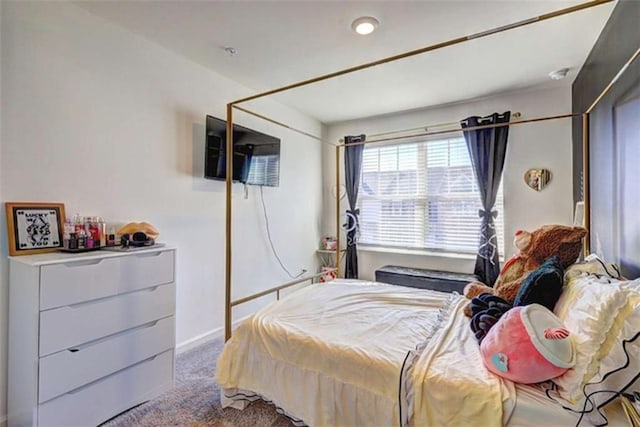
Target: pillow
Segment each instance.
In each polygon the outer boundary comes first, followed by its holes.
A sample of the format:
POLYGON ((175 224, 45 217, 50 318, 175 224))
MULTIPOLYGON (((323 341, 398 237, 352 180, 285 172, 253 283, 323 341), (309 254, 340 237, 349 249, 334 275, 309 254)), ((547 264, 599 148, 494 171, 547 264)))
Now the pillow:
POLYGON ((563 373, 575 363, 575 356, 574 345, 569 332, 563 328, 561 322, 551 311, 539 304, 532 304, 525 306, 515 307, 502 316, 499 320, 489 331, 480 345, 483 362, 487 369, 497 375, 518 383, 530 384, 545 381, 558 376, 563 373))
POLYGON ((593 275, 601 278, 603 277, 621 280, 625 278, 621 275, 619 266, 616 264, 606 262, 595 254, 590 254, 585 258, 584 262, 574 264, 567 268, 564 280, 566 281, 577 276, 593 275))
POLYGON ((554 256, 548 259, 535 270, 528 274, 523 281, 518 291, 514 300, 514 307, 519 306, 524 306, 535 303, 540 304, 552 311, 562 292, 564 271, 558 257, 554 256))
POLYGON ((587 383, 592 381, 599 372, 602 359, 606 357, 615 346, 615 342, 626 322, 634 312, 634 306, 630 297, 631 289, 620 284, 624 282, 592 275, 574 277, 568 280, 564 291, 557 303, 554 311, 565 327, 572 335, 576 349, 576 365, 554 381, 560 396, 572 405, 582 408, 585 401, 583 389, 587 383))
MULTIPOLYGON (((636 291, 629 294, 629 304, 632 308, 631 314, 623 321, 620 329, 614 339, 609 351, 601 358, 597 373, 584 385, 582 393, 583 403, 580 409, 591 410, 587 417, 595 425, 603 425, 607 420, 602 418, 602 412, 598 409, 618 393, 623 392, 627 393, 640 392, 640 292, 636 291)), ((619 282, 620 286, 627 289, 633 288, 625 286, 632 282, 619 282)), ((640 290, 640 280, 635 280, 635 287, 640 290)))

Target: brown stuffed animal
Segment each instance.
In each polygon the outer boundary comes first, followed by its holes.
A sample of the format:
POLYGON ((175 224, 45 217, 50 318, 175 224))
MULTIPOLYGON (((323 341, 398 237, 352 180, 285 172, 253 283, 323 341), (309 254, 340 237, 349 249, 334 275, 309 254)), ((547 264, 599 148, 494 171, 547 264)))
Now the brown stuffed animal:
MULTIPOLYGON (((493 288, 478 282, 472 282, 466 285, 463 292, 466 298, 471 299, 485 293, 490 293, 498 296, 512 304, 522 282, 529 273, 537 268, 548 258, 554 255, 558 256, 563 268, 567 268, 577 260, 582 248, 582 239, 587 235, 587 230, 582 227, 574 227, 559 225, 545 225, 532 232, 520 230, 515 232, 514 245, 519 251, 505 263, 493 288)), ((472 316, 469 304, 465 310, 466 315, 472 316)))

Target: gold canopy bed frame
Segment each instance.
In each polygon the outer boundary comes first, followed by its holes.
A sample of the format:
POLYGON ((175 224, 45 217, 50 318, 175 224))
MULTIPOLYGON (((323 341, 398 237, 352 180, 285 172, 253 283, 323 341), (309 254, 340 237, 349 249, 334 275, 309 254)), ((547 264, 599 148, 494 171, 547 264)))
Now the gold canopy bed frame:
MULTIPOLYGON (((241 104, 271 95, 352 73, 369 68, 459 44, 576 12, 614 1, 615 0, 594 0, 489 30, 453 39, 418 49, 338 71, 239 99, 227 104, 226 113, 226 234, 225 287, 225 341, 230 340, 232 329, 232 307, 275 292, 278 297, 281 290, 319 277, 327 271, 294 280, 236 300, 231 299, 232 279, 232 179, 233 113, 234 109, 246 113, 335 147, 335 162, 336 166, 335 177, 336 189, 340 184, 340 171, 341 149, 345 147, 344 141, 336 144, 325 141, 318 137, 240 106, 241 104)), ((582 123, 582 160, 583 180, 582 184, 584 208, 584 223, 586 228, 590 229, 590 181, 589 164, 590 160, 589 145, 589 115, 625 71, 640 55, 640 47, 628 60, 595 100, 584 112, 517 120, 499 124, 470 127, 466 130, 490 128, 507 125, 516 125, 560 119, 581 117, 582 123)), ((427 127, 423 132, 408 135, 394 136, 383 134, 376 138, 357 143, 354 145, 386 142, 413 137, 428 136, 456 132, 461 129, 451 129, 430 131, 427 127)), ((336 197, 336 236, 337 242, 335 259, 340 259, 340 218, 341 212, 340 197, 336 197)), ((590 252, 589 239, 585 239, 584 248, 585 254, 590 252)), ((339 277, 341 264, 337 262, 334 269, 339 277)))

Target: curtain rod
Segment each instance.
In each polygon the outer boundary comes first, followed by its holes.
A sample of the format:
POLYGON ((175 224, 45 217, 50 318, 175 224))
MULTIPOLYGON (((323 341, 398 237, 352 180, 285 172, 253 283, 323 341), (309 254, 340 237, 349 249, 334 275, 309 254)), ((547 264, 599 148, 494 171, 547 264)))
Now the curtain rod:
MULTIPOLYGON (((450 122, 434 124, 412 128, 379 133, 367 135, 368 138, 373 138, 401 133, 419 131, 428 131, 433 128, 450 126, 459 125, 461 121, 454 121, 450 122)), ((510 116, 517 119, 523 115, 519 112, 515 112, 510 116)), ((344 143, 344 138, 340 138, 338 143, 344 143)), ((462 130, 461 128, 457 128, 450 131, 462 130)))
MULTIPOLYGON (((464 128, 464 130, 473 130, 484 129, 528 123, 544 121, 549 120, 566 118, 578 116, 582 116, 582 113, 571 113, 567 114, 537 118, 515 121, 511 121, 507 123, 502 123, 476 126, 464 128)), ((374 143, 386 142, 408 138, 443 134, 462 131, 462 129, 451 129, 439 131, 427 132, 416 134, 407 135, 384 138, 376 140, 367 140, 360 142, 348 144, 350 146, 371 144, 374 143)), ((337 145, 339 147, 346 147, 347 144, 342 143, 337 145)))

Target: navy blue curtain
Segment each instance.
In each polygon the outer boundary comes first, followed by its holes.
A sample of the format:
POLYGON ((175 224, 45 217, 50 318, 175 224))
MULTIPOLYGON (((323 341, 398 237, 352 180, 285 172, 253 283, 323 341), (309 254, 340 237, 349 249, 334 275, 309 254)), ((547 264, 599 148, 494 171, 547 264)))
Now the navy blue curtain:
POLYGON ((493 209, 501 179, 506 153, 509 128, 510 112, 508 111, 502 114, 497 113, 484 117, 474 116, 464 119, 461 124, 468 149, 479 187, 483 209, 478 212, 481 219, 481 232, 478 252, 474 272, 486 285, 493 286, 498 276, 500 270, 498 245, 494 221, 498 213, 493 209), (465 129, 494 124, 508 123, 502 126, 480 129, 465 129))
POLYGON ((346 212, 347 218, 347 223, 343 225, 347 231, 347 238, 345 258, 345 278, 358 278, 358 260, 357 256, 358 220, 359 211, 356 207, 357 201, 364 145, 362 144, 357 144, 365 141, 365 135, 347 136, 344 138, 345 144, 344 161, 345 171, 345 180, 346 192, 349 204, 349 208, 346 212))

